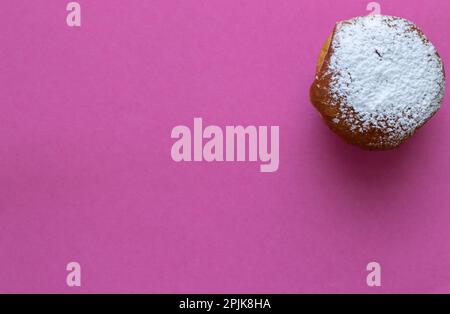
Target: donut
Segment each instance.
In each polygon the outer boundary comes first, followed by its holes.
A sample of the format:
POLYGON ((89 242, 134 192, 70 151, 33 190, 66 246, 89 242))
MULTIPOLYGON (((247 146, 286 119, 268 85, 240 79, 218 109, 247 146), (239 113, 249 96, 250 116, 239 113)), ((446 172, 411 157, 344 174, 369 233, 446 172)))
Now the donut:
POLYGON ((408 139, 438 111, 444 96, 445 86, 445 76, 443 63, 435 48, 420 29, 410 21, 397 17, 382 15, 369 15, 338 22, 323 46, 318 59, 315 78, 310 90, 310 100, 329 127, 347 142, 369 150, 385 150, 397 147, 408 139))

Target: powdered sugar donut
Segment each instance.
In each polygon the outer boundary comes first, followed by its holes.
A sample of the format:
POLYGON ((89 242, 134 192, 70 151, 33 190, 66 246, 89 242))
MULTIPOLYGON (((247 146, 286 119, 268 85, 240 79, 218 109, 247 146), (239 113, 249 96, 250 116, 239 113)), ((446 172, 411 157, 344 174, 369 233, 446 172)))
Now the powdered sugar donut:
POLYGON ((369 15, 337 23, 332 34, 324 45, 318 61, 316 77, 310 91, 311 100, 331 129, 349 142, 368 149, 388 149, 396 147, 402 143, 434 115, 439 108, 444 95, 445 77, 442 61, 435 48, 418 28, 411 22, 402 18, 378 15, 369 15))

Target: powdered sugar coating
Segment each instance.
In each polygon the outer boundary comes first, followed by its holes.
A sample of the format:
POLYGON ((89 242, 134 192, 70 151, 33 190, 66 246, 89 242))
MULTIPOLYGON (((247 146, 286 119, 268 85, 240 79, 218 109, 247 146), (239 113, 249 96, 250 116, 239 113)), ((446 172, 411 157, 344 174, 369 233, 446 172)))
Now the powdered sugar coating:
MULTIPOLYGON (((400 143, 428 120, 439 108, 444 95, 445 83, 443 64, 434 47, 417 28, 412 22, 402 18, 378 15, 371 15, 337 23, 331 46, 333 51, 329 64, 329 72, 332 76, 330 88, 334 104, 340 104, 339 115, 333 122, 337 123, 344 122, 350 125, 352 131, 363 133, 374 128, 380 130, 383 136, 379 141, 394 146, 400 143)), ((380 147, 380 142, 371 144, 380 147)))

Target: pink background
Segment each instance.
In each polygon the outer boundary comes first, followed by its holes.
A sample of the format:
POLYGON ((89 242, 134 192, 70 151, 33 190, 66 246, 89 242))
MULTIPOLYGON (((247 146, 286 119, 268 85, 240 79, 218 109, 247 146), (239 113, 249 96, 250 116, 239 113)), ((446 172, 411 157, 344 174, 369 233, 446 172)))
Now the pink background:
MULTIPOLYGON (((437 116, 403 147, 394 151, 377 153, 363 151, 344 143, 326 128, 309 102, 308 93, 319 49, 336 21, 364 14, 367 1, 159 0, 82 0, 82 28, 74 29, 66 26, 65 0, 2 0, 0 8, 0 292, 151 292, 220 293, 257 292, 262 293, 335 292, 450 292, 450 109, 447 98, 437 116), (170 156, 172 127, 181 124, 192 126, 194 117, 202 117, 205 125, 280 125, 280 169, 274 173, 259 173, 259 163, 174 163, 170 156), (75 260, 82 265, 82 288, 67 288, 65 264, 75 260), (382 264, 382 288, 367 288, 365 267, 371 260, 382 264)), ((435 44, 445 62, 450 63, 449 25, 450 21, 450 0, 396 1, 380 1, 383 13, 405 17, 417 23, 435 44)))

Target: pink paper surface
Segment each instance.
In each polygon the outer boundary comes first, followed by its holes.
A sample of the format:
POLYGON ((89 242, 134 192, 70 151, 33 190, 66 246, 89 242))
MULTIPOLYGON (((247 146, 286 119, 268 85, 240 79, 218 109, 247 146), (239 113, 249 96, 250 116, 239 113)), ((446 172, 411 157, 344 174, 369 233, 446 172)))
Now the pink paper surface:
MULTIPOLYGON (((79 1, 82 8, 82 27, 70 28, 66 24, 65 0, 2 0, 0 10, 0 292, 53 292, 248 293, 351 292, 374 293, 399 292, 450 292, 450 109, 447 96, 439 113, 400 149, 387 152, 367 152, 346 144, 328 130, 309 101, 308 90, 313 78, 318 52, 337 20, 365 14, 368 1, 302 0, 225 0, 79 1), (202 117, 204 125, 280 125, 280 167, 276 173, 260 173, 258 163, 175 163, 170 156, 172 128, 178 124, 192 126, 194 117, 202 117), (77 260, 82 268, 82 287, 70 289, 66 284, 66 263, 77 260), (371 288, 366 285, 366 265, 373 260, 382 266, 382 287, 371 288)), ((411 19, 421 28, 437 48, 447 66, 450 61, 450 1, 445 0, 381 1, 382 13, 411 19)))

